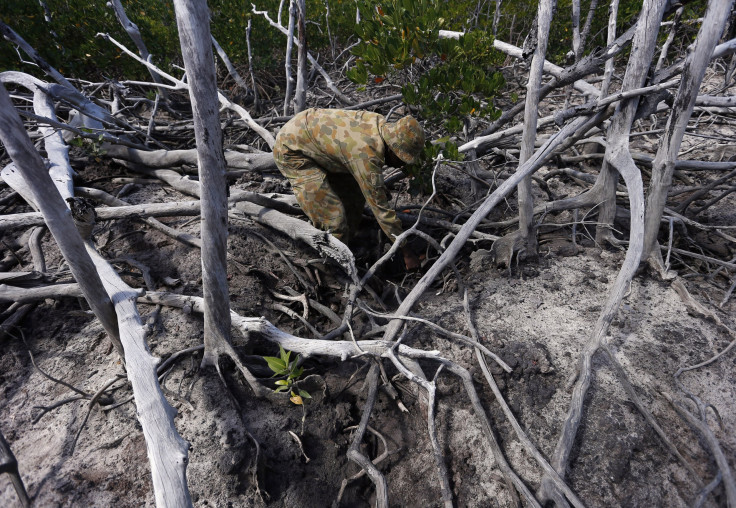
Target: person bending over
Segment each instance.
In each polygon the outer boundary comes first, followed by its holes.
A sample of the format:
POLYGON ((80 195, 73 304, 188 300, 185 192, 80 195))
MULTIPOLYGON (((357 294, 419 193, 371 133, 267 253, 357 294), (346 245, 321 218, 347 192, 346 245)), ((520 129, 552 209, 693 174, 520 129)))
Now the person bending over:
MULTIPOLYGON (((401 169, 418 161, 425 142, 424 130, 415 118, 406 116, 391 124, 381 115, 373 112, 332 109, 307 109, 293 117, 278 133, 273 153, 279 171, 290 180, 297 201, 315 227, 328 232, 345 243, 355 234, 360 223, 364 206, 367 203, 381 228, 392 242, 402 233, 401 223, 395 212, 389 205, 381 168, 386 165, 401 169)), ((406 268, 411 271, 419 267, 419 260, 408 245, 404 244, 402 251, 406 268)))

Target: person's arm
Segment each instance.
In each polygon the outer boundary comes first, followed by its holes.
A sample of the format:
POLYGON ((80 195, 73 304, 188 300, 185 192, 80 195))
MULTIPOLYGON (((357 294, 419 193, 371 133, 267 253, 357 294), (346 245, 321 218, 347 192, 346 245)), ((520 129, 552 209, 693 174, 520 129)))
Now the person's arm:
POLYGON ((366 201, 381 228, 393 243, 403 231, 401 223, 392 207, 389 206, 382 174, 382 163, 376 158, 361 158, 350 162, 351 172, 359 185, 366 201))
MULTIPOLYGON (((382 229, 393 243, 403 231, 401 223, 392 207, 389 206, 382 174, 382 165, 378 159, 366 159, 351 161, 352 173, 358 182, 368 205, 382 229)), ((421 261, 406 242, 401 249, 406 269, 410 271, 418 269, 421 261)))

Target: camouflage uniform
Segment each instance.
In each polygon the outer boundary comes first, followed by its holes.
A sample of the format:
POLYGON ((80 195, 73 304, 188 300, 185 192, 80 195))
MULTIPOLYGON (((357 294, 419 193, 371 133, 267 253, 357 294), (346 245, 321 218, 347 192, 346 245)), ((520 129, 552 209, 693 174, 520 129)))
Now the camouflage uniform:
MULTIPOLYGON (((327 231, 346 242, 356 230, 360 222, 364 205, 366 201, 382 229, 392 241, 402 232, 401 223, 388 203, 382 172, 386 157, 386 143, 393 148, 396 124, 388 124, 381 114, 364 111, 309 109, 298 114, 281 129, 277 136, 273 152, 279 171, 290 180, 298 203, 317 228, 327 231)), ((419 155, 416 149, 424 143, 423 133, 415 120, 410 118, 419 129, 410 140, 413 144, 408 152, 400 146, 393 150, 404 162, 413 162, 419 155)))

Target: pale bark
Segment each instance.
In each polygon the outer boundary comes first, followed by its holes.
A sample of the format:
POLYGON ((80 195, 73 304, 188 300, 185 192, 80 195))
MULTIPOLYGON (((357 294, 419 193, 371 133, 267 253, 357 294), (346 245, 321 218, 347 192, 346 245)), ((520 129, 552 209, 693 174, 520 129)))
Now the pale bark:
POLYGON ((580 41, 581 51, 584 47, 589 34, 592 23, 593 18, 598 4, 598 0, 592 0, 589 8, 585 23, 581 32, 580 41))
MULTIPOLYGON (((200 239, 187 233, 172 228, 152 217, 147 217, 143 219, 146 224, 168 236, 177 240, 189 246, 201 249, 202 244, 200 239)), ((97 189, 76 187, 74 190, 78 196, 95 199, 111 207, 130 206, 128 203, 102 191, 97 189)))
MULTIPOLYGON (((510 56, 521 59, 522 57, 522 49, 511 44, 498 40, 494 40, 493 44, 494 48, 510 56)), ((573 84, 574 88, 583 94, 596 97, 600 94, 598 88, 582 80, 576 80, 573 84)), ((543 71, 559 79, 561 78, 565 69, 554 64, 548 61, 544 60, 543 71)), ((439 37, 444 38, 459 38, 464 32, 459 32, 443 30, 439 30, 439 37)))
MULTIPOLYGON (((104 207, 96 208, 97 220, 106 220, 126 218, 162 217, 173 216, 185 216, 200 215, 200 201, 188 201, 186 202, 152 203, 147 204, 123 206, 115 208, 108 208, 104 207)), ((42 213, 32 212, 0 216, 0 232, 15 229, 43 225, 44 217, 42 213)))
POLYGON ((290 0, 288 12, 289 13, 287 33, 287 42, 285 56, 285 75, 286 87, 284 96, 283 113, 284 116, 289 115, 291 110, 290 105, 294 85, 294 81, 291 70, 292 64, 292 53, 294 42, 295 8, 295 4, 294 0, 290 0))
MULTIPOLYGON (((582 415, 584 398, 592 379, 592 357, 604 341, 607 332, 620 303, 639 264, 643 248, 644 208, 643 185, 640 172, 629 153, 629 134, 638 103, 638 97, 622 102, 613 118, 609 133, 609 143, 604 157, 621 175, 625 180, 629 196, 631 214, 630 241, 624 262, 594 328, 592 336, 585 345, 581 354, 578 377, 573 392, 570 408, 552 458, 551 463, 560 476, 564 478, 570 454, 582 415)), ((645 0, 639 19, 630 57, 622 86, 623 91, 641 87, 644 83, 654 54, 659 27, 667 0, 645 0)), ((557 506, 566 506, 564 498, 549 478, 545 477, 540 488, 540 495, 543 501, 554 500, 557 506)))
MULTIPOLYGON (((540 100, 548 95, 554 90, 575 82, 582 77, 596 72, 604 62, 609 65, 615 57, 629 45, 634 33, 633 27, 616 39, 611 41, 605 49, 592 53, 581 60, 557 73, 554 78, 539 89, 538 94, 540 100)), ((510 121, 517 115, 525 110, 525 102, 520 102, 503 112, 501 116, 482 132, 482 135, 487 135, 496 131, 502 126, 510 121)), ((600 94, 596 93, 595 98, 600 94)))
MULTIPOLYGON (((614 243, 614 238, 611 231, 611 227, 615 219, 616 211, 616 188, 620 177, 604 158, 596 185, 601 194, 599 202, 598 225, 596 229, 596 242, 602 246, 607 242, 614 243)), ((609 15, 607 40, 609 44, 616 38, 617 16, 619 4, 619 0, 612 0, 609 9, 609 15)), ((599 100, 607 97, 614 70, 614 62, 612 58, 606 62, 599 100)))
MULTIPOLYGON (((660 221, 662 217, 671 183, 680 146, 697 98, 699 88, 709 63, 709 58, 725 27, 733 0, 710 0, 698 36, 685 61, 681 82, 669 117, 654 160, 651 181, 647 201, 647 214, 645 223, 643 261, 655 252, 660 221)), ((660 255, 657 249, 656 256, 660 255)))
MULTIPOLYGON (((96 251, 91 242, 82 239, 61 196, 72 197, 68 185, 54 188, 47 174, 43 170, 41 159, 29 143, 14 138, 12 134, 23 130, 19 117, 8 114, 12 107, 4 87, 0 87, 0 118, 10 129, 10 133, 0 133, 0 137, 17 165, 33 197, 82 291, 94 312, 100 319, 125 362, 138 409, 138 416, 146 440, 157 506, 192 506, 186 482, 187 445, 177 433, 173 423, 175 411, 164 398, 158 383, 156 368, 158 360, 150 355, 145 340, 145 331, 135 305, 138 292, 124 284, 113 269, 96 251)), ((59 149, 59 140, 52 140, 51 148, 57 152, 58 169, 69 173, 71 169, 65 160, 66 152, 59 149)), ((29 295, 39 290, 26 290, 29 295)), ((90 230, 93 224, 86 224, 90 230)), ((3 288, 6 294, 9 288, 3 288)))
POLYGON ((684 10, 684 6, 680 6, 677 10, 667 38, 661 48, 659 57, 654 70, 655 73, 661 69, 666 59, 669 48, 674 40, 676 32, 679 28, 681 16, 684 10))
POLYGON ((86 242, 86 248, 94 263, 107 292, 112 299, 117 313, 121 339, 125 353, 128 379, 131 383, 137 410, 136 414, 144 434, 151 470, 156 506, 160 508, 184 508, 193 506, 188 488, 186 474, 189 444, 178 434, 174 422, 177 411, 168 402, 164 396, 158 381, 157 368, 160 360, 150 354, 146 340, 146 330, 136 307, 136 299, 142 291, 131 288, 121 280, 111 265, 98 254, 91 242, 86 242))
POLYGON ((572 44, 574 59, 575 63, 580 59, 582 48, 580 30, 580 0, 572 0, 572 44))
MULTIPOLYGON (((147 151, 119 145, 107 145, 104 150, 107 156, 141 164, 151 168, 169 168, 183 165, 198 166, 197 151, 193 149, 179 150, 157 150, 147 151)), ((276 170, 276 165, 271 152, 257 153, 245 153, 229 150, 224 152, 226 167, 233 169, 244 169, 257 171, 276 170)))
POLYGON ((253 69, 253 62, 251 44, 250 35, 251 37, 251 25, 252 20, 248 18, 248 22, 246 30, 246 39, 248 59, 249 74, 250 74, 252 85, 252 90, 254 103, 253 104, 255 111, 259 111, 260 108, 258 91, 258 87, 256 83, 255 76, 253 69))
MULTIPOLYGON (((71 83, 58 71, 39 55, 35 49, 31 46, 18 34, 0 20, 0 35, 15 44, 27 54, 46 74, 57 82, 62 87, 68 90, 70 94, 76 97, 81 95, 71 83)), ((89 115, 85 114, 85 111, 79 110, 83 114, 82 121, 85 127, 93 129, 98 129, 102 127, 100 118, 94 114, 104 111, 99 107, 90 103, 89 108, 93 114, 89 115)), ((72 105, 76 102, 72 100, 72 105)))
POLYGON ((307 42, 306 19, 306 5, 305 0, 294 0, 294 4, 296 9, 299 46, 298 48, 297 71, 297 77, 294 104, 294 113, 296 114, 304 110, 306 106, 307 78, 307 42))
MULTIPOLYGON (((113 9, 116 17, 137 48, 142 59, 147 61, 151 61, 151 56, 144 42, 138 26, 129 19, 120 0, 108 0, 107 5, 113 9)), ((148 68, 149 72, 153 81, 158 84, 163 84, 161 76, 152 69, 148 68)), ((158 87, 158 94, 165 100, 168 100, 168 91, 162 87, 158 87)))
MULTIPOLYGON (((534 144, 536 136, 539 101, 539 90, 541 84, 549 31, 557 0, 542 0, 539 5, 537 17, 538 21, 537 46, 531 63, 525 104, 524 129, 522 135, 521 153, 519 159, 520 167, 529 159, 534 151, 534 144)), ((535 256, 537 252, 537 246, 536 233, 533 226, 534 216, 533 210, 534 205, 531 176, 523 179, 517 188, 519 208, 519 232, 527 255, 535 256)))
POLYGON ((188 76, 198 157, 201 192, 201 205, 202 277, 205 306, 204 319, 204 350, 202 366, 215 366, 223 349, 222 343, 229 345, 230 318, 227 273, 227 187, 222 135, 219 117, 218 96, 209 25, 209 15, 206 2, 191 0, 175 0, 174 3, 183 59, 188 76))
MULTIPOLYGON (((351 99, 346 96, 342 91, 338 89, 329 75, 309 52, 307 52, 307 57, 311 65, 318 71, 325 81, 327 86, 337 97, 343 104, 349 105, 353 105, 354 103, 351 99)), ((288 36, 288 30, 279 23, 273 21, 269 16, 267 11, 257 11, 254 4, 251 11, 255 14, 262 15, 269 23, 269 24, 288 36)))
POLYGON ((112 304, 104 289, 71 216, 70 212, 45 169, 43 161, 31 143, 4 87, 0 85, 0 123, 4 126, 0 131, 0 137, 9 155, 31 190, 32 196, 68 264, 75 279, 80 283, 90 307, 101 322, 122 357, 123 353, 119 338, 115 314, 112 304))
MULTIPOLYGON (((251 129, 253 129, 272 149, 275 140, 272 134, 255 122, 247 110, 231 101, 222 94, 218 92, 217 97, 222 106, 233 111, 241 117, 251 129)), ((127 54, 138 61, 149 69, 153 69, 166 79, 174 83, 173 89, 182 89, 189 90, 189 85, 183 81, 163 71, 149 62, 143 60, 113 38, 108 34, 99 33, 98 36, 102 37, 111 42, 127 54)))
POLYGON ((278 230, 294 239, 303 241, 322 255, 330 258, 337 262, 354 282, 358 281, 358 274, 355 264, 355 259, 349 248, 339 240, 328 233, 317 229, 300 219, 294 218, 274 210, 252 203, 242 202, 235 205, 236 210, 258 222, 278 230))
MULTIPOLYGON (((148 217, 162 217, 195 216, 200 214, 200 201, 181 201, 183 202, 150 203, 135 205, 120 206, 115 208, 101 207, 95 209, 98 221, 118 219, 144 219, 148 217)), ((229 199, 230 203, 246 200, 265 206, 291 212, 297 211, 292 205, 293 195, 272 195, 268 196, 246 192, 239 192, 232 195, 229 199)), ((0 232, 15 229, 43 225, 44 221, 43 214, 36 212, 8 215, 0 215, 0 232)))
POLYGON ((246 92, 249 90, 249 89, 243 78, 242 78, 230 59, 227 54, 214 37, 215 36, 211 36, 211 40, 214 47, 218 55, 227 68, 228 72, 239 86, 246 92))
POLYGON ((44 73, 63 86, 74 89, 74 87, 60 72, 49 64, 38 52, 10 27, 0 20, 0 35, 17 46, 30 58, 34 61, 44 73))
POLYGON ((501 4, 502 0, 495 0, 495 5, 492 29, 494 39, 496 38, 497 34, 498 23, 500 19, 501 4))

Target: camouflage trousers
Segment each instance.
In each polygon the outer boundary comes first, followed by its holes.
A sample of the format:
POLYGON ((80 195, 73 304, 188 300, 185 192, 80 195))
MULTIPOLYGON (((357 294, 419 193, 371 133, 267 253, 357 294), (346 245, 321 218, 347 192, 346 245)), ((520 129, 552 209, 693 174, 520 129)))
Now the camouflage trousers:
POLYGON ((321 168, 312 160, 277 143, 273 152, 278 169, 289 180, 298 203, 316 228, 329 232, 342 241, 347 242, 357 230, 361 220, 365 199, 358 184, 350 174, 328 172, 321 168))

